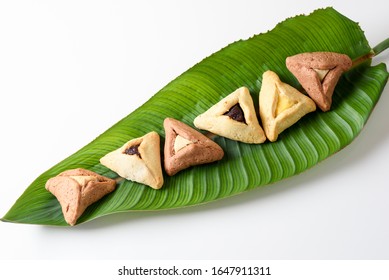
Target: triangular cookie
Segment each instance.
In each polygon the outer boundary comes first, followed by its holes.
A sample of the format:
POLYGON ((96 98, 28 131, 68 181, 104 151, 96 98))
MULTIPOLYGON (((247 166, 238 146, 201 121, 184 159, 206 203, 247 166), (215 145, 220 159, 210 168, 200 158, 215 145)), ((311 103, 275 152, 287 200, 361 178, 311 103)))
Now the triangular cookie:
POLYGON ((55 177, 49 179, 46 183, 45 188, 53 194, 58 200, 61 206, 64 217, 67 223, 72 226, 76 224, 77 220, 82 214, 88 206, 97 201, 107 194, 113 191, 116 185, 116 181, 112 179, 102 176, 94 172, 80 168, 76 169, 70 170, 61 173, 55 177))
POLYGON ((330 52, 315 52, 311 53, 304 53, 295 55, 287 58, 286 63, 287 68, 292 72, 308 94, 322 111, 327 111, 330 109, 332 102, 332 97, 334 89, 339 79, 343 72, 348 70, 352 65, 352 60, 347 56, 348 55, 330 52))
POLYGON ((221 100, 210 108, 207 111, 195 118, 194 124, 197 128, 209 131, 215 134, 234 140, 247 143, 263 143, 266 139, 264 132, 259 123, 251 96, 249 90, 245 87, 241 87, 221 100))
POLYGON ((102 164, 115 172, 120 176, 126 179, 147 185, 155 189, 160 189, 163 184, 163 179, 160 154, 160 136, 155 132, 150 132, 142 137, 130 140, 120 148, 114 151, 109 153, 99 160, 102 164))
POLYGON ((164 156, 164 164, 166 173, 171 176, 182 170, 192 166, 213 162, 222 159, 224 155, 222 148, 217 144, 199 132, 187 125, 177 120, 170 118, 164 120, 165 137, 164 156))
POLYGON ((262 84, 259 96, 259 110, 264 130, 268 139, 273 142, 277 140, 279 134, 287 128, 295 123, 306 114, 315 110, 316 108, 315 103, 309 98, 288 84, 281 82, 277 74, 271 71, 266 71, 263 75, 262 84))

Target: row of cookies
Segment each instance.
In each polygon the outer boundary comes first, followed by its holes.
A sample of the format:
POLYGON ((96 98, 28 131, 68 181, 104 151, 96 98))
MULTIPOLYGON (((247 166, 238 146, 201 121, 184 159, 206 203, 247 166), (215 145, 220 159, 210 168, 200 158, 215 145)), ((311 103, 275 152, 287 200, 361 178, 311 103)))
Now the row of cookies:
POLYGON ((268 70, 263 74, 261 90, 259 94, 259 114, 263 129, 257 117, 253 102, 248 88, 242 87, 226 97, 203 113, 194 119, 194 124, 197 128, 208 131, 232 140, 253 144, 260 144, 268 140, 272 142, 276 141, 280 133, 295 123, 305 115, 317 109, 314 101, 291 86, 282 82, 275 72, 268 70))
MULTIPOLYGON (((128 180, 133 181, 147 185, 155 189, 160 189, 163 184, 163 177, 160 150, 160 137, 158 133, 152 131, 141 137, 129 141, 119 148, 109 153, 100 159, 101 164, 116 172, 120 176, 128 180)), ((219 160, 224 156, 224 151, 219 145, 201 133, 184 123, 172 118, 166 118, 163 123, 165 132, 164 157, 164 168, 167 174, 171 176, 182 170, 192 166, 208 163, 219 160)))
POLYGON ((317 106, 324 112, 329 110, 331 106, 333 91, 341 75, 352 66, 352 61, 347 55, 330 52, 314 52, 294 55, 286 59, 286 66, 295 76, 308 95, 307 96, 288 84, 282 82, 276 73, 269 70, 263 73, 261 89, 259 95, 259 113, 263 128, 262 129, 256 116, 256 112, 248 89, 244 87, 240 88, 220 101, 202 114, 195 118, 194 123, 196 127, 230 139, 247 143, 262 143, 267 139, 272 142, 276 141, 280 133, 295 123, 309 112, 315 111, 317 106))
MULTIPOLYGON (((160 189, 164 182, 161 164, 160 147, 160 137, 158 133, 152 131, 139 138, 132 139, 119 148, 107 154, 100 159, 101 164, 114 171, 122 178, 149 186, 154 189, 160 189)), ((65 220, 71 226, 75 225, 78 219, 83 213, 87 207, 116 189, 117 181, 82 168, 65 171, 47 181, 45 186, 57 199, 60 203, 65 220)), ((219 160, 224 156, 224 151, 219 145, 201 133, 189 126, 177 120, 167 117, 164 121, 165 134, 164 161, 165 172, 171 177, 178 172, 191 166, 208 163, 219 160)))
MULTIPOLYGON (((263 129, 259 122, 252 98, 249 91, 246 87, 242 87, 227 96, 194 119, 194 127, 237 141, 255 144, 263 143, 267 139, 272 142, 277 140, 279 134, 287 128, 294 124, 306 114, 315 110, 317 105, 322 111, 328 111, 331 106, 333 89, 342 73, 351 67, 351 59, 347 56, 342 54, 323 52, 299 54, 286 59, 286 66, 295 76, 307 93, 309 97, 299 91, 288 84, 282 82, 275 72, 267 71, 262 75, 262 84, 259 96, 259 114, 263 129)), ((121 147, 107 154, 100 159, 101 164, 117 173, 120 177, 159 189, 163 186, 163 176, 160 151, 160 136, 153 130, 142 137, 130 140, 121 147)), ((188 167, 217 161, 223 158, 224 152, 220 146, 203 134, 184 123, 171 118, 164 119, 165 140, 163 162, 165 172, 171 176, 188 167)), ((60 202, 65 219, 69 225, 74 225, 87 207, 115 189, 116 181, 84 169, 68 170, 47 181, 46 189, 54 194, 60 202)))

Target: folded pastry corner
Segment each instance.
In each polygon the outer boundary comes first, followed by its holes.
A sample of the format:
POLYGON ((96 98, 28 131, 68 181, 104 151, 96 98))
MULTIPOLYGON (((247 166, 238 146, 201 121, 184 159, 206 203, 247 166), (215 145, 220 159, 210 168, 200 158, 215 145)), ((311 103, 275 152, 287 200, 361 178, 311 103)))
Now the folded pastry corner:
POLYGON ((247 87, 241 87, 234 91, 194 119, 194 124, 197 128, 209 131, 215 134, 237 141, 248 143, 253 143, 258 144, 263 143, 266 139, 264 132, 258 121, 252 98, 247 87))
POLYGON ((313 52, 309 53, 302 53, 286 58, 286 65, 290 72, 294 75, 310 97, 314 100, 318 107, 324 112, 330 110, 332 102, 332 98, 335 87, 339 79, 343 73, 351 68, 352 64, 352 61, 348 55, 332 52, 313 52))
POLYGON ((224 152, 222 148, 216 143, 204 135, 184 123, 172 118, 166 118, 164 121, 165 136, 164 157, 164 164, 166 173, 170 176, 172 176, 178 172, 191 166, 214 162, 223 158, 224 152))
POLYGON ((100 199, 107 194, 115 190, 116 185, 116 181, 107 177, 103 176, 91 171, 80 168, 65 171, 54 177, 49 179, 46 183, 45 188, 55 196, 60 203, 65 220, 69 225, 74 226, 87 207, 100 199))
POLYGON ((272 142, 276 141, 280 133, 298 121, 302 117, 308 113, 316 110, 316 105, 311 99, 291 86, 281 81, 277 74, 271 71, 266 71, 263 75, 262 84, 259 96, 259 111, 266 137, 272 142))
POLYGON ((160 147, 160 138, 157 132, 152 131, 141 137, 130 140, 118 149, 107 154, 100 159, 101 164, 112 170, 125 179, 147 185, 154 189, 160 189, 163 185, 163 177, 161 164, 160 147))

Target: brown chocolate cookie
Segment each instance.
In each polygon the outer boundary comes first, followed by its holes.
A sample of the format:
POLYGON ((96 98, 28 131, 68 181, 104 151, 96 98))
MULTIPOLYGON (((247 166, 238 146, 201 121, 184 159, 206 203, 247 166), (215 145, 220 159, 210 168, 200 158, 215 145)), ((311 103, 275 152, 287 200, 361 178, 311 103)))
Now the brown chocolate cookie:
POLYGON ((116 184, 115 180, 102 176, 94 172, 80 168, 65 171, 47 181, 45 187, 49 191, 57 198, 61 206, 64 217, 67 223, 72 226, 76 224, 78 218, 80 217, 87 207, 100 199, 107 194, 111 192, 115 189, 116 184))
POLYGON ((302 53, 286 58, 286 66, 294 75, 308 94, 322 111, 327 111, 330 109, 332 102, 332 97, 334 89, 339 79, 343 72, 351 68, 352 64, 351 60, 347 55, 331 52, 314 52, 310 53, 302 53))
POLYGON ((213 141, 189 126, 177 120, 170 118, 164 120, 165 137, 164 156, 164 164, 166 173, 171 176, 182 170, 192 166, 213 162, 222 159, 224 153, 221 147, 213 141))

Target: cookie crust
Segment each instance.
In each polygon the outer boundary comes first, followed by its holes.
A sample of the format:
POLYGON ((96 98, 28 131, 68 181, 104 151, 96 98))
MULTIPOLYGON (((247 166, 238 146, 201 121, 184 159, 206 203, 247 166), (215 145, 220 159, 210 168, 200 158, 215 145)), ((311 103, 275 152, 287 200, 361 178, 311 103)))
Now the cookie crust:
POLYGON ((45 188, 55 196, 60 203, 65 220, 69 225, 74 226, 87 207, 100 199, 107 194, 115 190, 116 185, 116 181, 107 177, 103 176, 91 171, 80 168, 68 170, 61 173, 55 177, 49 179, 46 183, 45 188))
POLYGON ((183 123, 173 118, 166 118, 164 121, 165 136, 164 157, 164 165, 166 173, 170 176, 174 175, 178 172, 189 167, 213 162, 222 159, 224 155, 223 149, 216 143, 198 131, 183 123), (178 135, 185 139, 190 143, 177 151, 175 148, 175 142, 178 135))
POLYGON ((266 139, 264 132, 258 121, 252 98, 247 87, 241 87, 221 100, 210 108, 205 112, 195 118, 194 124, 197 128, 209 131, 215 134, 237 141, 248 143, 254 143, 256 144, 263 143, 266 139), (225 114, 230 111, 230 109, 238 103, 244 115, 244 122, 235 120, 227 115, 225 114))
POLYGON ((333 52, 312 52, 308 53, 303 53, 288 57, 286 60, 286 65, 290 72, 292 72, 307 93, 315 102, 318 107, 324 112, 330 110, 332 102, 332 98, 335 87, 339 79, 343 73, 351 68, 352 64, 352 60, 347 55, 333 52), (323 74, 322 70, 328 70, 328 71, 322 81, 321 79, 323 74))

